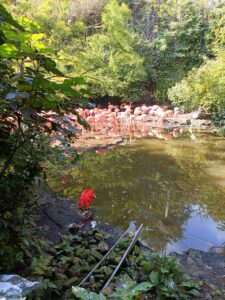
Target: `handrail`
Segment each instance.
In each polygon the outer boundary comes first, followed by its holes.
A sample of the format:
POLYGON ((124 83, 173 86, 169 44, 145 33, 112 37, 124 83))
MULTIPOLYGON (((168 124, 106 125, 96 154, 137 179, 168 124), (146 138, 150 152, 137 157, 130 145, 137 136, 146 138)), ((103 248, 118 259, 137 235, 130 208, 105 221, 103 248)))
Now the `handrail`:
POLYGON ((100 292, 101 293, 106 289, 118 271, 120 267, 126 258, 129 253, 132 249, 136 242, 137 242, 138 238, 139 235, 143 226, 143 224, 141 224, 139 228, 135 231, 135 235, 132 240, 123 256, 118 264, 116 268, 113 272, 108 280, 105 284, 100 292))
POLYGON ((108 256, 114 249, 124 236, 129 232, 130 228, 130 225, 125 232, 124 230, 124 232, 120 237, 110 249, 103 257, 95 266, 87 275, 80 283, 78 286, 82 286, 87 280, 101 264, 108 256))

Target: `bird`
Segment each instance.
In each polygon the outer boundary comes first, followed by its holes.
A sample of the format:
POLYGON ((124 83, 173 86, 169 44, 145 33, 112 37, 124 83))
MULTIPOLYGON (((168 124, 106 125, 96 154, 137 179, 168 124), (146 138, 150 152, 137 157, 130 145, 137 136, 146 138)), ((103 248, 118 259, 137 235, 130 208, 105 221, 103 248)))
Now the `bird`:
POLYGON ((78 205, 79 210, 80 209, 84 207, 86 209, 88 209, 92 202, 93 198, 95 198, 96 197, 94 193, 93 189, 89 188, 90 189, 85 189, 81 194, 78 205))
POLYGON ((192 141, 195 141, 197 139, 195 135, 194 135, 192 130, 192 126, 191 125, 189 129, 190 135, 190 137, 192 141))

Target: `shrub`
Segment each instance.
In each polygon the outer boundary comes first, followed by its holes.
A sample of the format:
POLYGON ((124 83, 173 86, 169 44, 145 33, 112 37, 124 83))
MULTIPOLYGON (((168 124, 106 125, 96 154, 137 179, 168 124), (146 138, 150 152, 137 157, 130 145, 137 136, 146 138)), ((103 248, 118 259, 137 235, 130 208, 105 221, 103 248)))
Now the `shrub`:
POLYGON ((225 107, 225 52, 221 51, 216 59, 206 60, 204 64, 198 69, 194 69, 190 72, 188 76, 169 90, 168 95, 173 104, 183 106, 187 110, 193 109, 202 106, 205 111, 210 112, 218 112, 225 107))

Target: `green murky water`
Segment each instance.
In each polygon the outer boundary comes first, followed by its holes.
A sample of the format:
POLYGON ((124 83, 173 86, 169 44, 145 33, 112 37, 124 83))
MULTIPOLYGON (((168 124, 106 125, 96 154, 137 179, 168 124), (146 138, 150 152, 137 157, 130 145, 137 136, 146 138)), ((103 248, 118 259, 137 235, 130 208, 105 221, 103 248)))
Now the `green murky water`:
POLYGON ((182 251, 192 248, 207 250, 211 246, 220 245, 225 242, 225 139, 214 137, 208 134, 195 133, 195 139, 191 140, 189 135, 181 136, 169 141, 152 138, 140 139, 126 145, 116 147, 101 155, 91 152, 85 153, 79 162, 79 168, 69 168, 60 175, 60 179, 52 182, 52 186, 64 196, 78 200, 81 191, 86 188, 93 188, 97 197, 93 202, 92 206, 98 210, 97 219, 120 227, 125 229, 130 221, 136 220, 138 224, 144 223, 145 228, 141 236, 153 249, 168 253, 172 251, 182 251))

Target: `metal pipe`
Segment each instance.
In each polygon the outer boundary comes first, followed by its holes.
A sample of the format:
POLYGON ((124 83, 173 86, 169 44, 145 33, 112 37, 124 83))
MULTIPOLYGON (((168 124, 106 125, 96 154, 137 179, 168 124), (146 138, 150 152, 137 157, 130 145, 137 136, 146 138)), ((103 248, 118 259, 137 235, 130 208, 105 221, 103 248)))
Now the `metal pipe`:
POLYGON ((120 261, 113 273, 111 275, 107 282, 106 282, 104 286, 100 292, 101 293, 105 290, 110 283, 118 271, 120 267, 126 258, 129 253, 130 252, 137 241, 138 239, 138 237, 143 226, 143 224, 141 224, 137 231, 136 230, 135 235, 132 240, 123 256, 120 261))
POLYGON ((125 232, 124 230, 124 232, 116 242, 105 255, 95 266, 87 275, 80 283, 78 286, 82 286, 86 281, 94 272, 101 264, 114 249, 121 240, 130 230, 130 225, 125 232))

